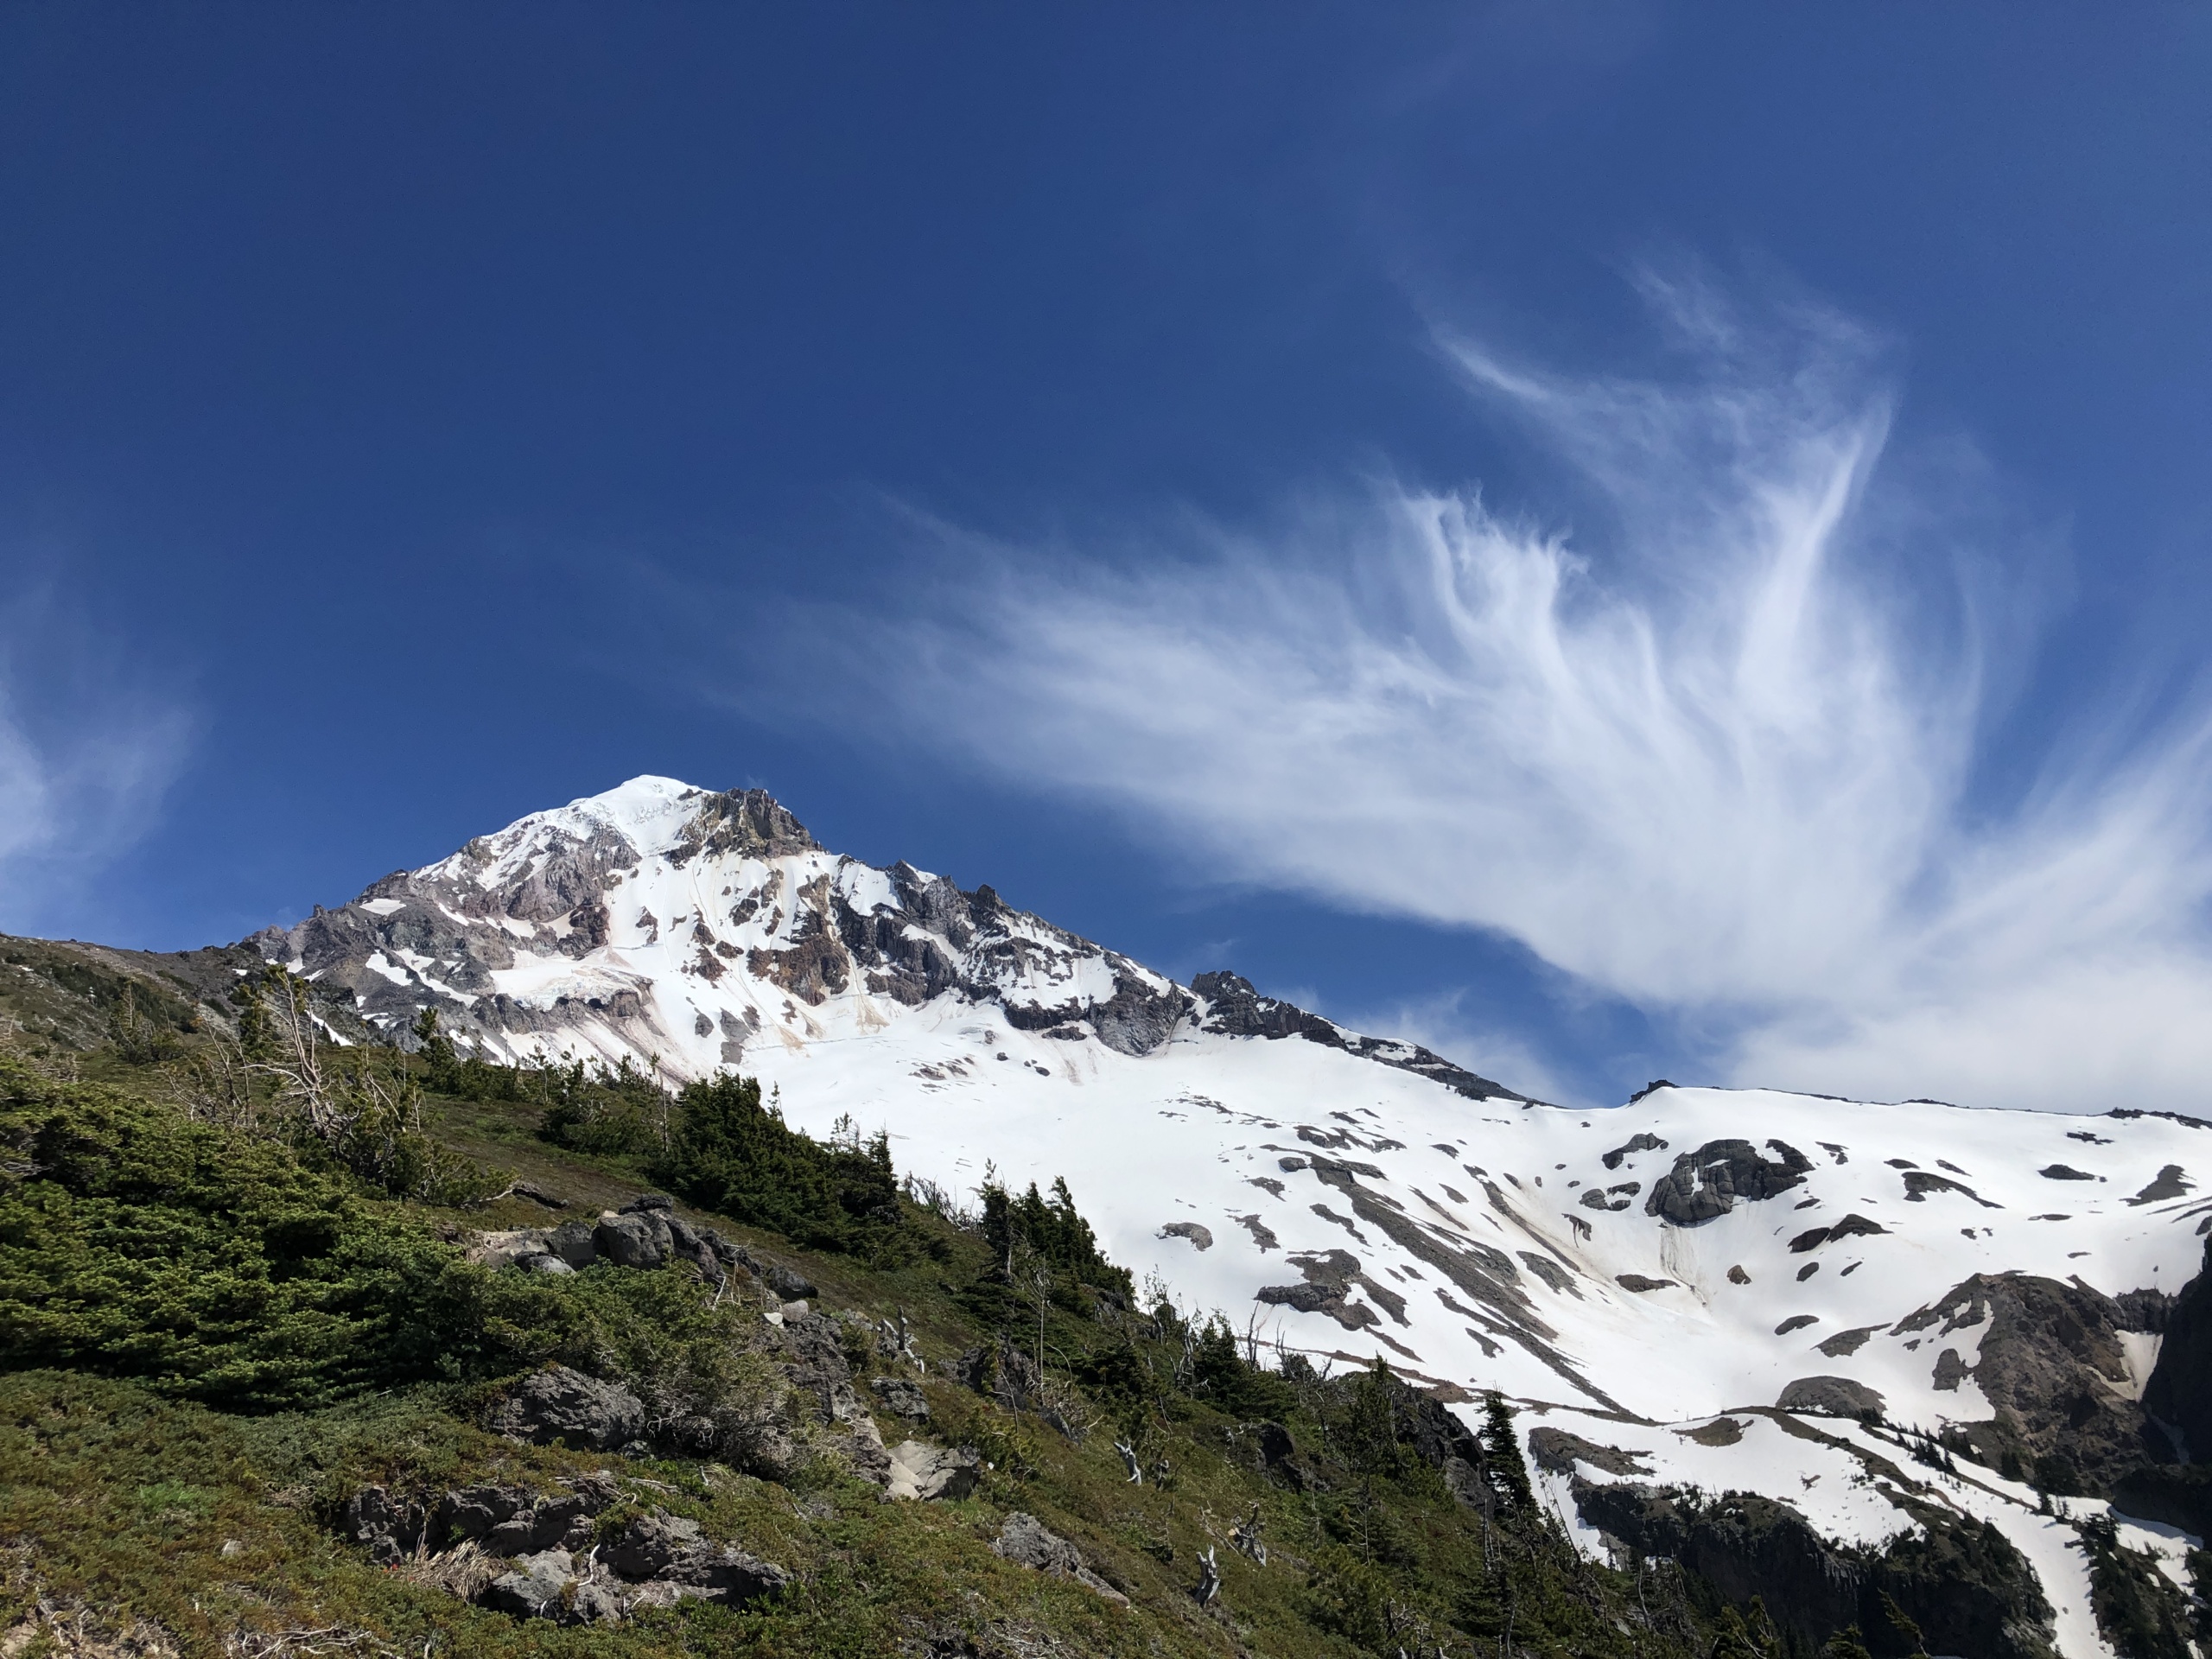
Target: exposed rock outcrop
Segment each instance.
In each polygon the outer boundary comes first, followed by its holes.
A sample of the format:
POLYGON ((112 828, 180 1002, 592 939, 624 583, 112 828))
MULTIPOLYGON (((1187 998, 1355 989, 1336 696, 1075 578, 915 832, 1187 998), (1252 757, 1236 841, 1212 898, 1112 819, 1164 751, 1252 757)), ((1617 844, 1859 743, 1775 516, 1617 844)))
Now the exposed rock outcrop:
POLYGON ((1202 1029, 1233 1035, 1280 1039, 1294 1036, 1433 1078, 1468 1097, 1521 1101, 1529 1098, 1454 1064, 1419 1046, 1348 1032, 1320 1016, 1280 1000, 1260 995, 1249 981, 1224 969, 1196 976, 1191 988, 1205 1004, 1197 1022, 1202 1029))
POLYGON ((2146 1380, 2133 1375, 2121 1333, 2170 1323, 2164 1298, 2154 1292, 2135 1292, 2113 1299, 2082 1284, 2018 1273, 1974 1275, 1892 1327, 1897 1334, 1927 1334, 1932 1344, 1959 1333, 1980 1337, 1974 1364, 1936 1359, 1937 1384, 1970 1378, 1993 1408, 1993 1417, 1963 1429, 1978 1458, 1993 1467, 2008 1467, 2008 1459, 2061 1490, 2104 1493, 2131 1470, 2146 1462, 2172 1462, 2175 1455, 2166 1437, 2152 1429, 2138 1395, 2146 1380))
POLYGON ((981 1458, 971 1449, 945 1447, 911 1440, 890 1449, 886 1494, 892 1498, 920 1501, 963 1498, 972 1493, 981 1477, 981 1458))
POLYGON ((1576 1479, 1571 1487, 1581 1517, 1640 1557, 1671 1554, 1729 1601, 1740 1605, 1756 1595, 1804 1651, 1815 1651, 1836 1630, 1855 1624, 1879 1637, 1891 1629, 1882 1598, 1888 1596, 1921 1627, 1929 1652, 1988 1656, 1990 1659, 2056 1659, 2053 1614, 2031 1565, 1996 1528, 1925 1505, 1921 1532, 1900 1537, 1878 1552, 1829 1544, 1789 1504, 1735 1491, 1717 1498, 1631 1482, 1602 1484, 1576 1479))
POLYGON ((2191 1462, 2212 1464, 2212 1240, 2208 1240, 2205 1268, 2183 1289, 2163 1315, 2164 1334, 2158 1357, 2143 1391, 2142 1404, 2152 1417, 2178 1433, 2183 1453, 2191 1462))
POLYGON ((1817 1376, 1794 1380, 1783 1387, 1776 1403, 1780 1409, 1841 1417, 1878 1418, 1885 1405, 1884 1396, 1876 1389, 1852 1379, 1831 1376, 1817 1376))
POLYGON ((1008 1515, 991 1549, 1005 1559, 1047 1574, 1073 1580, 1114 1602, 1127 1606, 1127 1597, 1088 1567, 1075 1546, 1044 1527, 1034 1516, 1018 1511, 1008 1515))
POLYGON ((1801 1184, 1812 1166, 1804 1154, 1777 1139, 1765 1143, 1777 1156, 1769 1160, 1747 1140, 1727 1139, 1712 1141, 1677 1157, 1670 1172, 1656 1182, 1644 1205, 1645 1214, 1662 1217, 1678 1226, 1694 1226, 1730 1212, 1738 1198, 1754 1201, 1767 1199, 1801 1184))
POLYGON ((581 1478, 567 1491, 549 1494, 515 1485, 484 1482, 448 1491, 434 1500, 396 1496, 382 1485, 364 1486, 342 1506, 341 1529, 381 1565, 416 1556, 448 1570, 431 1572, 429 1580, 511 1616, 574 1624, 610 1624, 639 1609, 694 1599, 734 1606, 750 1605, 788 1585, 790 1573, 735 1547, 711 1541, 697 1522, 657 1509, 633 1516, 609 1544, 594 1548, 594 1517, 606 1510, 620 1493, 616 1482, 604 1475, 581 1478))
POLYGON ((647 1425, 645 1403, 626 1387, 594 1378, 565 1366, 554 1365, 528 1375, 509 1387, 490 1413, 487 1424, 494 1432, 537 1444, 563 1442, 599 1450, 613 1450, 643 1438, 647 1425))

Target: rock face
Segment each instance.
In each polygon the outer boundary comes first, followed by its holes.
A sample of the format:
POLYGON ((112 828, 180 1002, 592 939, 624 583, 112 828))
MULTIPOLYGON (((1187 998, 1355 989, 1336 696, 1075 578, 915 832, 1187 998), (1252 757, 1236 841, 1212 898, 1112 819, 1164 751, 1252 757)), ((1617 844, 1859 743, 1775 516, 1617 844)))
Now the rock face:
POLYGON ((645 1404, 626 1387, 596 1379, 557 1364, 525 1376, 510 1387, 492 1413, 488 1423, 494 1432, 540 1445, 561 1441, 599 1450, 611 1450, 642 1438, 647 1423, 645 1404))
POLYGON ((899 1417, 917 1421, 926 1421, 931 1414, 927 1401, 918 1385, 908 1378, 892 1376, 871 1378, 869 1386, 880 1408, 899 1417))
MULTIPOLYGON (((566 1624, 613 1623, 635 1610, 693 1598, 737 1607, 772 1594, 790 1582, 790 1573, 737 1548, 712 1542, 697 1522, 658 1509, 633 1516, 610 1546, 594 1549, 594 1518, 613 1503, 620 1491, 611 1477, 582 1478, 569 1491, 546 1495, 521 1486, 482 1483, 447 1491, 435 1500, 396 1497, 382 1485, 365 1486, 348 1498, 342 1510, 341 1527, 354 1541, 368 1546, 372 1560, 388 1566, 418 1552, 432 1558, 467 1548, 510 1564, 475 1580, 473 1598, 483 1605, 523 1618, 542 1618, 566 1624)), ((467 1572, 446 1580, 460 1594, 472 1581, 467 1572)))
POLYGON ((964 1498, 973 1491, 981 1477, 981 1460, 975 1452, 963 1448, 948 1448, 909 1440, 891 1449, 886 1492, 890 1497, 918 1501, 964 1498))
POLYGON ((1965 1425, 1964 1432, 1983 1461, 1997 1468, 2011 1455, 2033 1473, 2040 1465, 2059 1487, 2100 1492, 2144 1461, 2171 1462, 2175 1454, 2164 1436, 2150 1428, 2120 1335, 2170 1324, 2164 1298, 2152 1291, 2112 1299, 2084 1286, 2025 1274, 1976 1274, 1897 1324, 1900 1333, 1928 1332, 1931 1347, 1956 1333, 1980 1334, 1979 1354, 1970 1368, 1951 1349, 1940 1349, 1934 1359, 1936 1387, 1970 1376, 1994 1411, 1990 1421, 1965 1425))
POLYGON ((564 1596, 576 1578, 573 1559, 568 1550, 555 1548, 519 1559, 514 1569, 493 1580, 480 1594, 482 1605, 520 1617, 557 1617, 564 1610, 564 1596))
POLYGON ((1670 1172, 1656 1183, 1645 1203, 1644 1212, 1682 1226, 1695 1225, 1730 1212, 1738 1198, 1763 1201, 1799 1185, 1812 1165, 1804 1154, 1777 1139, 1765 1143, 1777 1156, 1767 1160, 1749 1141, 1732 1139, 1709 1141, 1694 1152, 1679 1154, 1670 1172))
POLYGON ((1085 1566, 1080 1554, 1071 1543, 1048 1530, 1034 1516, 1018 1511, 1008 1515, 991 1549, 1005 1559, 1040 1572, 1075 1580, 1114 1602, 1126 1605, 1128 1599, 1085 1566))
POLYGON ((2182 1452, 2192 1462, 2212 1464, 2212 1240, 2208 1241, 2205 1268, 2176 1297, 2164 1320, 2164 1338, 2156 1364, 2144 1390, 2142 1404, 2153 1419, 2173 1428, 2180 1435, 2182 1452))
POLYGON ((805 1399, 814 1409, 828 1439, 861 1477, 880 1484, 888 1478, 890 1460, 879 1430, 853 1384, 852 1373, 835 1322, 824 1315, 810 1313, 784 1318, 784 1331, 788 1358, 784 1369, 793 1393, 805 1399))
POLYGON ((1880 1392, 1852 1379, 1829 1376, 1800 1378, 1785 1385, 1777 1398, 1779 1409, 1847 1417, 1878 1416, 1885 1403, 1880 1392))
POLYGON ((613 1501, 613 1483, 592 1477, 575 1482, 569 1490, 550 1494, 517 1484, 480 1483, 449 1490, 435 1497, 396 1494, 382 1484, 365 1485, 350 1496, 340 1510, 340 1531, 353 1541, 368 1548, 372 1560, 385 1566, 417 1553, 435 1554, 472 1543, 494 1557, 518 1557, 562 1548, 575 1551, 589 1545, 593 1518, 613 1501))
POLYGON ((480 1543, 488 1554, 511 1557, 558 1548, 579 1549, 589 1545, 592 1531, 591 1517, 603 1506, 582 1491, 546 1498, 525 1488, 480 1484, 447 1492, 434 1510, 432 1535, 442 1548, 463 1541, 480 1543))
POLYGON ((1879 1553, 1828 1545, 1789 1504, 1737 1492, 1716 1501, 1633 1482, 1600 1484, 1576 1478, 1572 1490, 1583 1520, 1643 1555, 1673 1554, 1738 1605, 1758 1595, 1777 1622, 1808 1651, 1815 1651, 1832 1632, 1854 1624, 1878 1635, 1889 1630, 1882 1598, 1891 1597, 1923 1629, 1928 1651, 2010 1659, 2055 1659, 2051 1609, 2028 1561, 1994 1528, 1931 1508, 1920 1535, 1904 1535, 1879 1553))
POLYGON ((1285 1001, 1260 995, 1249 982, 1227 970, 1198 975, 1191 988, 1204 1004, 1196 1023, 1203 1029, 1234 1035, 1278 1039, 1298 1037, 1433 1078, 1470 1097, 1521 1101, 1528 1098, 1415 1045, 1360 1035, 1285 1001))

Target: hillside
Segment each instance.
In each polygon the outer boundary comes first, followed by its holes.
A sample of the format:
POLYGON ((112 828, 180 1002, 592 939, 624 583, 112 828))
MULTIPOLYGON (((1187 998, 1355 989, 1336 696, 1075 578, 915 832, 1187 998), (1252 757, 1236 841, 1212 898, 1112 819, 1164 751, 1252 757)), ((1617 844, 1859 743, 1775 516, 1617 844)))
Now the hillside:
MULTIPOLYGON (((1386 1371, 1255 1368, 1229 1328, 1146 1296, 1091 1248, 1072 1206, 1017 1192, 982 1217, 939 1214, 906 1198, 828 1251, 690 1205, 637 1205, 650 1160, 574 1153, 545 1140, 530 1073, 452 1073, 474 1096, 422 1096, 421 1122, 481 1166, 442 1179, 532 1189, 454 1207, 379 1189, 287 1113, 282 1076, 217 1092, 226 1051, 203 1033, 156 1062, 16 1033, 0 1064, 0 1544, 6 1565, 5 1650, 117 1653, 1326 1654, 1472 1651, 1476 1641, 1535 1652, 1704 1653, 1738 1621, 1705 1579, 1661 1566, 1618 1573, 1580 1559, 1530 1488, 1508 1414, 1475 1432, 1386 1371), (588 1245, 582 1271, 548 1271, 532 1249, 653 1232, 668 1254, 656 1265, 624 1265, 588 1245), (591 1378, 549 1410, 540 1384, 591 1378)), ((740 1098, 733 1108, 774 1160, 836 1160, 740 1098)), ((402 1093, 431 1068, 390 1056, 383 1079, 402 1093)))
MULTIPOLYGON (((2212 1215, 2202 1123, 2100 1101, 2067 1116, 1654 1085, 1614 1111, 1548 1107, 1419 1047, 1351 1032, 1217 972, 1183 986, 1000 900, 901 864, 880 870, 829 853, 777 802, 648 779, 520 823, 281 933, 173 957, 25 940, 0 943, 0 1011, 42 1088, 107 1083, 232 1128, 298 1117, 298 1090, 238 1060, 281 1014, 366 1106, 308 1150, 490 1272, 480 1234, 613 1211, 664 1184, 690 1205, 674 1212, 823 1286, 832 1311, 910 1325, 922 1395, 962 1445, 1022 1433, 1027 1511, 1090 1551, 1104 1502, 1175 1504, 1127 1474, 1109 1432, 1139 1359, 1162 1389, 1150 1425, 1176 1472, 1220 1466, 1189 1548, 1260 1504, 1306 1503, 1294 1573, 1255 1580, 1286 1622, 1253 1651, 1325 1651, 1344 1636, 1313 1610, 1317 1550, 1349 1548, 1430 1643, 1505 1637, 1464 1610, 1470 1558, 1494 1578, 1516 1560, 1603 1625, 1653 1560, 1679 1573, 1681 1641, 1712 1642, 1729 1609, 1775 1625, 1763 1649, 1815 1649, 1853 1624, 1872 1652, 2181 1654, 2211 1503, 2190 1451, 2212 1438, 2199 1274, 2212 1215), (1526 1548, 1494 1555, 1497 1503, 1452 1495, 1493 1389, 1516 1418, 1511 1452, 1530 1465, 1526 1548), (759 1079, 777 1125, 771 1179, 732 1182, 728 1132, 699 1141, 684 1126, 742 1076, 759 1079), (1340 1444, 1377 1362, 1410 1462, 1379 1488, 1340 1444), (995 1219, 978 1188, 1050 1193, 1065 1176, 1073 1198, 995 1219), (1432 1554, 1376 1542, 1376 1509, 1415 1516, 1432 1554), (1354 1544, 1322 1512, 1357 1475, 1365 1520, 1354 1544), (1015 1260, 1068 1230, 1080 1208, 1076 1263, 1015 1260), (723 1174, 677 1179, 671 1160, 686 1145, 723 1174)), ((526 1343, 392 1385, 437 1390, 437 1420, 492 1423, 500 1377, 554 1350, 526 1343)), ((1186 1554, 1109 1579, 1190 1640, 1186 1554)), ((818 1363, 780 1351, 764 1291, 721 1343, 774 1370, 818 1363)), ((252 1435, 278 1402, 213 1400, 252 1435)), ((731 1281, 753 1271, 720 1255, 674 1270, 731 1281)), ((880 1484, 885 1449, 847 1448, 858 1478, 880 1484)), ((989 1459, 981 1491, 1001 1516, 1015 1500, 989 1459)), ((1659 1640, 1646 1582, 1633 1639, 1659 1640)), ((1363 1624, 1376 1651, 1416 1643, 1363 1624)))

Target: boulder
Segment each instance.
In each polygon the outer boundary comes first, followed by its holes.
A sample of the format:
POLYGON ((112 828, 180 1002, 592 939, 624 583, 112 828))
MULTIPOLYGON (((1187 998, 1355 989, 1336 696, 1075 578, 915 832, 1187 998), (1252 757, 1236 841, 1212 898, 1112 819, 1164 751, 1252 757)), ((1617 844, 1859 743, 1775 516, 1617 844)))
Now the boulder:
POLYGON ((605 1558, 613 1570, 625 1578, 639 1580, 658 1577, 683 1555, 706 1547, 700 1523, 657 1509, 650 1514, 633 1517, 615 1543, 606 1550, 605 1558))
POLYGON ((929 1405, 918 1385, 907 1377, 873 1377, 869 1386, 880 1408, 895 1415, 912 1421, 926 1421, 930 1415, 929 1405))
POLYGON ((1007 1516, 998 1538, 991 1546, 993 1552, 1007 1560, 1039 1571, 1070 1576, 1084 1564, 1076 1547, 1048 1530, 1033 1516, 1018 1510, 1007 1516))
POLYGON ((622 1214, 610 1212, 601 1216, 594 1231, 593 1241, 599 1255, 622 1268, 645 1269, 658 1268, 669 1259, 673 1242, 664 1218, 656 1212, 622 1214))
POLYGON ((548 1253, 550 1235, 540 1228, 487 1231, 476 1236, 467 1252, 469 1259, 488 1267, 498 1268, 513 1264, 526 1258, 548 1253))
POLYGON ((892 1498, 921 1501, 963 1498, 972 1493, 981 1477, 981 1459, 972 1449, 950 1448, 909 1440, 891 1449, 886 1492, 892 1498))
POLYGON ((706 1539, 698 1522, 658 1510, 633 1519, 603 1557, 610 1567, 625 1580, 646 1581, 632 1599, 631 1606, 666 1605, 687 1596, 734 1606, 746 1605, 783 1588, 791 1581, 788 1572, 733 1546, 716 1546, 706 1539))
POLYGON ((618 1448, 641 1437, 647 1420, 644 1404, 626 1388, 596 1379, 557 1364, 524 1376, 511 1387, 490 1414, 489 1425, 494 1432, 538 1445, 563 1441, 603 1450, 618 1448))
MULTIPOLYGON (((526 1515, 535 1500, 535 1494, 524 1488, 481 1483, 447 1491, 438 1503, 435 1515, 435 1535, 447 1547, 457 1541, 483 1541, 519 1514, 526 1515)), ((493 1554, 522 1554, 526 1543, 520 1548, 493 1549, 493 1554)))
POLYGON ((786 1265, 709 1231, 702 1231, 700 1236, 721 1262, 742 1267, 771 1291, 780 1301, 788 1302, 817 1296, 818 1287, 804 1275, 786 1265))
POLYGON ((479 1594, 481 1604, 520 1617, 558 1618, 568 1611, 566 1593, 576 1580, 572 1557, 565 1549, 554 1548, 518 1560, 516 1569, 492 1580, 479 1594))
POLYGON ((670 1566, 660 1581, 676 1585, 682 1594, 732 1606, 743 1606, 779 1592, 790 1584, 791 1575, 785 1569, 732 1546, 695 1551, 670 1566))
POLYGON ((369 1484, 348 1497, 342 1512, 343 1529, 354 1542, 368 1547, 372 1560, 379 1565, 393 1565, 414 1551, 423 1541, 428 1519, 423 1504, 417 1499, 396 1497, 383 1485, 369 1484))
POLYGON ((550 1253, 524 1256, 518 1260, 515 1265, 524 1272, 551 1276, 571 1275, 575 1270, 573 1266, 558 1255, 550 1253))
POLYGON ((592 1265, 599 1259, 592 1225, 581 1220, 570 1220, 552 1230, 546 1236, 548 1251, 563 1260, 571 1268, 581 1269, 592 1265))
POLYGON ((1022 1511, 1008 1515, 991 1549, 1006 1560, 1058 1577, 1071 1579, 1109 1599, 1125 1605, 1128 1599, 1086 1567, 1075 1546, 1045 1528, 1036 1518, 1022 1511))
POLYGON ((1884 1408, 1885 1398, 1878 1390, 1854 1380, 1836 1376, 1814 1376, 1794 1380, 1783 1387, 1776 1402, 1780 1409, 1848 1417, 1878 1416, 1884 1408))
POLYGON ((578 1582, 569 1598, 569 1614, 570 1621, 578 1624, 609 1624, 620 1623, 623 1613, 623 1605, 619 1591, 613 1586, 596 1580, 582 1580, 578 1582))

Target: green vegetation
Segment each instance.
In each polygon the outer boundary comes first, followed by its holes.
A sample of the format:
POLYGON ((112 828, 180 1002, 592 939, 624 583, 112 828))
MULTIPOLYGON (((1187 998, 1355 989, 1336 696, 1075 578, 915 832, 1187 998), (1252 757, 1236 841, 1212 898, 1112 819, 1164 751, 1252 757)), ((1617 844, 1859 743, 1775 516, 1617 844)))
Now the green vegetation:
MULTIPOLYGON (((65 1051, 48 1031, 0 1064, 0 1631, 42 1598, 114 1633, 143 1621, 187 1652, 276 1651, 276 1631, 323 1630, 332 1650, 383 1655, 1373 1655, 1779 1658, 1791 1648, 1765 1614, 1667 1561, 1618 1573, 1581 1558, 1532 1487, 1510 1403, 1489 1395, 1472 1428, 1382 1365, 1343 1371, 1144 1287, 1105 1256, 1065 1180, 1018 1192, 987 1179, 972 1214, 943 1193, 902 1197, 884 1140, 843 1128, 825 1145, 791 1128, 753 1082, 728 1077, 669 1095, 634 1071, 461 1059, 426 1020, 415 1053, 325 1047, 302 987, 271 975, 232 997, 237 1036, 112 991, 100 1002, 98 1046, 65 1051), (475 1480, 551 1486, 602 1471, 622 1492, 613 1518, 660 1507, 791 1571, 789 1591, 746 1611, 690 1603, 588 1630, 514 1618, 458 1599, 435 1560, 378 1568, 336 1527, 345 1498, 371 1480, 423 1498, 475 1480), (518 1176, 589 1217, 657 1183, 683 1200, 677 1217, 813 1279, 837 1358, 794 1354, 754 1294, 695 1262, 541 1275, 471 1260, 478 1230, 550 1225, 543 1206, 504 1190, 518 1176), (961 1500, 893 1503, 799 1414, 833 1385, 823 1365, 899 1377, 927 1400, 926 1424, 881 1416, 882 1437, 975 1448, 988 1466, 961 1500), (628 1388, 644 1402, 656 1450, 631 1455, 516 1445, 484 1427, 509 1380, 552 1363, 628 1388), (1016 1510, 1070 1541, 1097 1580, 1128 1601, 1000 1559, 988 1546, 1016 1510), (747 1446, 779 1433, 804 1452, 771 1469, 747 1446)), ((1829 1651, 1866 1651, 1855 1630, 1829 1651)))
POLYGON ((871 1258, 893 1247, 905 1224, 886 1135, 862 1140, 845 1124, 839 1137, 825 1146, 787 1127, 778 1107, 764 1103, 758 1081, 727 1075, 689 1085, 678 1098, 679 1120, 666 1145, 651 1160, 650 1173, 672 1192, 699 1207, 755 1226, 771 1229, 800 1245, 871 1258))

